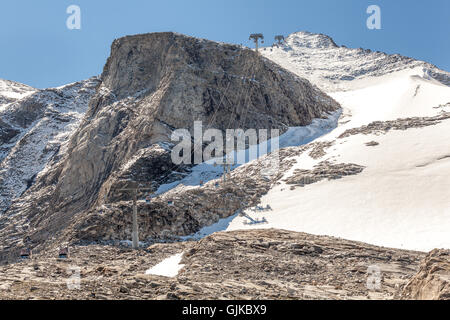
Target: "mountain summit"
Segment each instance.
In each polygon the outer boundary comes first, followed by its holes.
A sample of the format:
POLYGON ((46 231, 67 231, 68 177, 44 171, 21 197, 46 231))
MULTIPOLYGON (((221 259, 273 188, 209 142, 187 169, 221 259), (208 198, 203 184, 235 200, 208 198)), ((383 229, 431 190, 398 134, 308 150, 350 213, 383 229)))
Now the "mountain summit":
POLYGON ((308 32, 297 32, 288 36, 282 46, 277 46, 262 48, 261 54, 300 76, 309 80, 327 92, 346 90, 364 86, 364 78, 379 77, 401 71, 415 70, 416 75, 430 79, 446 85, 450 85, 450 74, 426 62, 417 60, 397 54, 387 54, 379 51, 375 52, 369 49, 357 48, 348 48, 344 46, 337 46, 331 37, 321 34, 316 34, 308 32))
POLYGON ((318 34, 305 31, 301 31, 290 34, 286 41, 287 44, 292 47, 303 47, 313 49, 336 48, 338 47, 334 41, 331 37, 323 34, 318 34))

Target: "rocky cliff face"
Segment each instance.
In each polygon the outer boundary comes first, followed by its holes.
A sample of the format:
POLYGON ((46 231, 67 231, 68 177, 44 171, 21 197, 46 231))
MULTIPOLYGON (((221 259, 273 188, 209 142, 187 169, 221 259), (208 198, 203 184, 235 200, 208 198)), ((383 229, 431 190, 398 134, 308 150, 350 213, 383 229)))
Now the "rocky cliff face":
MULTIPOLYGON (((170 150, 170 135, 175 128, 185 128, 192 131, 194 121, 201 120, 206 126, 223 130, 227 128, 285 129, 289 126, 300 126, 309 124, 315 118, 323 117, 340 107, 336 102, 307 81, 296 76, 250 50, 231 45, 193 38, 173 33, 157 33, 122 38, 115 41, 101 77, 101 82, 89 104, 89 108, 80 126, 71 137, 65 153, 50 167, 38 177, 32 187, 19 199, 12 204, 6 214, 1 217, 0 229, 4 252, 23 246, 34 247, 46 241, 72 223, 72 218, 103 204, 109 198, 115 201, 130 199, 127 195, 115 198, 111 191, 116 187, 135 181, 149 183, 156 182, 156 186, 177 178, 171 175, 173 167, 168 158, 170 150)), ((184 233, 195 231, 201 224, 202 218, 194 220, 194 227, 180 226, 184 233)), ((206 197, 200 197, 198 201, 206 201, 206 197)), ((177 168, 178 172, 189 168, 177 168)))
POLYGON ((225 45, 171 33, 159 33, 121 38, 112 44, 111 55, 106 64, 102 76, 102 84, 92 101, 84 123, 72 139, 69 149, 70 156, 61 169, 65 179, 58 183, 58 192, 62 201, 70 197, 75 200, 88 196, 87 204, 92 200, 103 181, 127 162, 140 150, 152 147, 155 143, 169 142, 173 129, 186 128, 192 132, 194 121, 201 121, 209 127, 223 130, 227 128, 281 128, 309 124, 313 118, 322 117, 327 112, 334 111, 339 105, 308 83, 249 50, 243 50, 236 46, 225 45))

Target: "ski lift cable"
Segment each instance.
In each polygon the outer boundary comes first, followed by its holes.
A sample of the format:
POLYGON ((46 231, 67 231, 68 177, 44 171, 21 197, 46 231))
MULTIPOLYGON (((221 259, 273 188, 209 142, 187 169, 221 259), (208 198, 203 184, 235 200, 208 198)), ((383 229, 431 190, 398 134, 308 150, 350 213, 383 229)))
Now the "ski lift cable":
MULTIPOLYGON (((228 91, 231 84, 231 80, 229 82, 226 89, 225 88, 225 92, 222 96, 217 108, 208 123, 207 128, 209 128, 215 119, 216 116, 219 110, 228 91)), ((244 81, 247 74, 247 79, 251 66, 250 62, 245 62, 245 66, 246 68, 243 74, 244 74, 244 81)), ((182 165, 181 163, 170 170, 163 178, 163 179, 168 177, 174 170, 178 170, 182 165)), ((239 99, 237 100, 239 101, 245 89, 243 85, 242 87, 239 94, 238 95, 239 99)), ((245 50, 240 50, 240 52, 238 56, 238 60, 243 54, 245 50)), ((197 151, 199 151, 194 148, 194 151, 191 153, 191 157, 197 151)), ((229 121, 228 126, 230 125, 232 120, 232 116, 231 116, 229 121)))
MULTIPOLYGON (((207 128, 209 128, 213 121, 214 121, 221 104, 226 95, 227 94, 223 94, 221 98, 221 102, 215 112, 213 116, 213 117, 210 118, 210 122, 208 124, 207 128)), ((248 78, 249 73, 251 66, 252 65, 245 60, 245 68, 243 73, 244 79, 248 78)), ((239 91, 237 97, 238 104, 245 90, 245 86, 242 86, 239 91)), ((239 106, 235 108, 233 108, 232 114, 229 118, 227 129, 230 125, 232 120, 233 120, 233 116, 239 106)), ((238 56, 238 60, 242 55, 244 51, 245 50, 241 50, 239 55, 238 56)), ((231 81, 230 81, 227 88, 226 93, 231 83, 231 81)))
MULTIPOLYGON (((249 94, 251 87, 251 81, 249 81, 249 85, 248 87, 242 86, 242 87, 239 94, 238 95, 238 100, 239 105, 234 108, 232 114, 229 119, 227 128, 228 127, 229 127, 233 118, 233 114, 237 113, 238 109, 242 106, 242 109, 244 109, 246 105, 248 110, 248 103, 246 103, 249 99, 249 94), (242 96, 243 96, 244 100, 243 104, 240 103, 242 96), (243 95, 244 93, 245 93, 244 97, 243 95)), ((243 81, 245 81, 250 77, 252 70, 253 65, 252 61, 249 61, 245 60, 245 71, 243 72, 244 76, 243 81)), ((243 122, 242 121, 242 116, 240 120, 239 120, 237 128, 240 128, 243 122)))
MULTIPOLYGON (((229 89, 231 82, 232 81, 229 81, 226 89, 224 94, 222 96, 220 100, 216 110, 215 111, 213 115, 210 119, 208 123, 207 128, 208 130, 210 127, 210 126, 215 119, 215 117, 217 113, 220 108, 220 106, 223 102, 225 96, 229 89)), ((242 54, 243 50, 240 50, 238 57, 238 61, 242 54)))
MULTIPOLYGON (((215 111, 212 117, 210 117, 210 119, 207 125, 207 129, 209 129, 213 122, 214 122, 221 105, 222 105, 223 102, 231 84, 231 81, 229 81, 227 87, 225 91, 225 93, 223 93, 215 111)), ((241 49, 237 58, 238 61, 242 55, 244 51, 244 50, 241 49)), ((239 91, 241 92, 238 94, 239 99, 242 94, 244 89, 243 88, 239 91)), ((228 128, 230 124, 232 119, 232 116, 230 116, 230 121, 229 119, 228 128)), ((194 153, 198 151, 199 150, 194 148, 194 153)), ((244 75, 246 74, 244 71, 244 75)), ((202 146, 198 146, 198 148, 200 147, 202 146)), ((247 70, 248 72, 248 67, 247 70)))
MULTIPOLYGON (((248 103, 250 96, 249 92, 250 92, 251 88, 252 89, 254 88, 251 86, 249 86, 247 93, 247 106, 245 109, 245 117, 242 117, 240 122, 240 126, 244 125, 248 114, 249 107, 249 103, 248 103)), ((254 62, 257 64, 258 71, 254 70, 253 69, 254 73, 254 78, 256 75, 257 71, 259 72, 261 68, 261 65, 257 63, 257 61, 254 62)), ((257 56, 255 56, 255 60, 257 60, 257 56)), ((245 105, 245 102, 244 103, 245 105)))
MULTIPOLYGON (((244 76, 244 82, 246 78, 246 75, 248 79, 248 72, 251 66, 248 62, 245 62, 244 72, 242 73, 244 76)), ((242 88, 239 90, 239 94, 237 96, 239 101, 241 97, 244 90, 244 88, 242 88)), ((237 61, 242 56, 245 51, 245 49, 241 49, 237 61)), ((222 97, 222 101, 224 99, 226 95, 223 95, 222 97)), ((215 117, 214 117, 210 120, 215 120, 215 117)), ((216 113, 218 110, 217 108, 216 113)), ((231 83, 230 81, 229 84, 231 83)), ((231 120, 231 117, 230 118, 231 120)), ((229 127, 229 124, 228 125, 229 127)))
MULTIPOLYGON (((218 110, 219 110, 222 103, 225 97, 227 92, 228 92, 231 82, 230 80, 229 82, 224 94, 223 94, 219 103, 216 110, 215 111, 213 115, 210 119, 209 124, 208 122, 207 129, 211 128, 210 127, 210 126, 215 119, 215 117, 217 114, 218 110)), ((238 61, 242 55, 242 54, 244 50, 242 49, 241 49, 239 54, 237 58, 238 61)))
MULTIPOLYGON (((227 86, 221 98, 213 115, 209 120, 207 125, 207 129, 209 129, 216 117, 221 105, 222 105, 225 97, 228 92, 229 89, 231 84, 231 81, 229 81, 227 86)), ((172 168, 163 178, 164 179, 168 177, 174 171, 178 170, 182 166, 182 162, 180 164, 172 168)), ((237 59, 239 60, 239 59, 242 55, 244 51, 244 50, 241 49, 240 51, 237 59)), ((192 153, 191 152, 191 157, 196 152, 199 150, 194 148, 194 149, 192 153)))
MULTIPOLYGON (((252 65, 249 61, 245 60, 245 68, 243 74, 244 76, 243 81, 244 81, 249 77, 252 65)), ((233 113, 232 116, 235 112, 235 109, 237 109, 240 105, 240 101, 243 94, 246 89, 245 86, 242 86, 240 91, 237 97, 238 97, 237 103, 238 101, 239 105, 238 107, 233 109, 233 113)), ((231 123, 232 119, 232 117, 231 115, 227 127, 229 127, 231 123)), ((244 97, 245 98, 247 97, 248 91, 244 97)))
MULTIPOLYGON (((244 98, 244 102, 242 106, 242 110, 244 115, 239 121, 238 129, 239 128, 244 125, 247 118, 249 112, 248 111, 250 106, 249 103, 250 97, 250 93, 253 88, 252 83, 252 81, 248 81, 250 85, 246 88, 246 90, 244 98)), ((256 74, 261 68, 261 64, 258 64, 257 61, 258 56, 256 54, 254 57, 255 62, 257 66, 257 70, 251 70, 251 68, 254 64, 249 62, 245 63, 247 64, 247 77, 248 79, 250 75, 250 71, 253 71, 253 75, 252 79, 254 78, 256 74)), ((228 126, 230 125, 232 118, 233 117, 230 117, 230 121, 228 126)))

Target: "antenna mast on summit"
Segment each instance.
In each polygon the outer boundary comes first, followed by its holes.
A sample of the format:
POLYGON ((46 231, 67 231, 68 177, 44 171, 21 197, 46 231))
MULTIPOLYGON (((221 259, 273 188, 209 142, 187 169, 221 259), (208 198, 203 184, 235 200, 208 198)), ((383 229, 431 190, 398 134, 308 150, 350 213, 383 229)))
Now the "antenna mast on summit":
POLYGON ((258 42, 260 38, 263 44, 264 42, 264 38, 263 34, 259 33, 254 33, 256 34, 251 34, 249 38, 249 40, 253 40, 255 42, 256 52, 258 52, 258 42))

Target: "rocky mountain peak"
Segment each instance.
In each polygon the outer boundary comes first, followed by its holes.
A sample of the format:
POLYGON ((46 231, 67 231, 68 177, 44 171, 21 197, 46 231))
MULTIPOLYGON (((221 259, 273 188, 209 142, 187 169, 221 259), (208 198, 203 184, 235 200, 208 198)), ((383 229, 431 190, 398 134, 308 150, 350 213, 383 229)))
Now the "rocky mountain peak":
MULTIPOLYGON (((333 102, 306 81, 285 70, 251 50, 239 46, 195 38, 171 32, 163 32, 128 36, 114 41, 111 48, 111 54, 104 68, 102 77, 101 95, 107 91, 109 101, 119 101, 124 98, 143 99, 141 103, 136 103, 134 107, 152 104, 153 117, 173 128, 191 128, 194 121, 203 121, 223 130, 223 124, 239 125, 245 128, 279 127, 289 123, 297 125, 309 124, 313 117, 320 117, 323 111, 334 109, 336 105, 330 108, 322 108, 323 103, 332 106, 333 102), (272 119, 272 124, 267 123, 268 118, 264 116, 265 121, 257 115, 275 115, 272 119), (244 112, 246 108, 254 109, 253 117, 247 117, 244 112), (281 88, 285 86, 293 94, 286 96, 281 88), (305 112, 299 117, 300 108, 306 108, 310 111, 305 112), (301 97, 297 92, 309 92, 306 96, 301 97)), ((92 112, 99 112, 101 108, 94 108, 92 112)))
POLYGON ((338 47, 332 38, 326 35, 322 34, 313 33, 305 31, 300 31, 291 34, 286 38, 286 43, 292 46, 300 47, 313 48, 334 48, 338 47))
POLYGON ((276 63, 319 86, 323 90, 329 93, 355 88, 355 80, 385 76, 396 72, 415 69, 416 76, 437 80, 446 86, 450 85, 450 74, 426 62, 397 54, 387 54, 383 52, 360 48, 348 48, 344 46, 337 46, 331 37, 321 34, 316 34, 302 31, 291 34, 286 39, 285 45, 279 47, 263 48, 262 54, 276 63))
POLYGON ((0 79, 0 108, 4 104, 10 103, 37 91, 37 90, 31 87, 24 84, 18 83, 13 81, 0 79))

